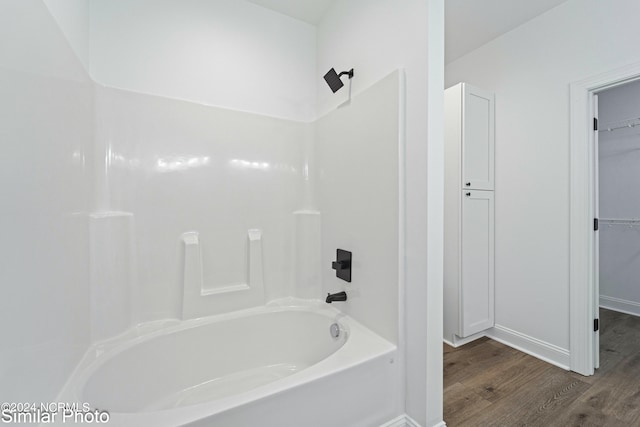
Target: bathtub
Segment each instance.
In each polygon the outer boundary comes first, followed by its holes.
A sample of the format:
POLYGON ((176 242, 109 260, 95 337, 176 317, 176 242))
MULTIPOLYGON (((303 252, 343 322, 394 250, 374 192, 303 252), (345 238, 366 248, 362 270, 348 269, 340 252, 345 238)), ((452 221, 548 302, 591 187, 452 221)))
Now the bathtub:
POLYGON ((109 413, 109 427, 237 426, 375 427, 397 415, 399 406, 398 395, 397 350, 395 346, 331 306, 317 302, 294 303, 289 301, 213 317, 184 321, 154 323, 137 328, 116 339, 94 345, 85 356, 59 396, 58 402, 79 402, 109 413), (339 336, 329 333, 333 323, 338 324, 339 336))

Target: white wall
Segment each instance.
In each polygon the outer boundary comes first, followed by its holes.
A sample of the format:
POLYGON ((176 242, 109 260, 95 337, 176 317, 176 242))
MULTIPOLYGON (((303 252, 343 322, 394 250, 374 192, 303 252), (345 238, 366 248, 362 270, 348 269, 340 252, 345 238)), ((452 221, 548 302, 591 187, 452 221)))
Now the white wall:
POLYGON ((3 144, 0 159, 0 191, 2 195, 0 219, 0 289, 3 303, 0 318, 2 337, 0 341, 0 400, 4 402, 51 402, 88 345, 89 341, 88 232, 87 211, 89 207, 92 172, 92 121, 93 95, 91 82, 43 3, 39 0, 0 1, 0 82, 0 140, 3 144))
MULTIPOLYGON (((599 133, 599 179, 600 219, 640 219, 640 190, 638 186, 640 182, 640 128, 627 128, 599 133)), ((600 230, 600 300, 602 306, 620 309, 640 315, 640 253, 637 248, 640 237, 640 225, 608 225, 604 221, 600 230)), ((624 125, 623 121, 640 117, 640 81, 631 83, 599 93, 599 121, 602 129, 624 125)))
POLYGON ((89 13, 90 0, 42 0, 48 8, 57 22, 79 60, 81 61, 86 71, 89 72, 89 60, 90 46, 89 31, 90 11, 89 13))
POLYGON ((569 83, 640 60, 640 53, 636 45, 640 30, 636 22, 640 9, 640 3, 634 0, 619 0, 604 2, 593 0, 570 0, 446 66, 446 87, 462 81, 496 92, 496 323, 526 337, 531 337, 564 350, 569 351, 569 148, 569 83))
POLYGON ((243 0, 136 0, 91 0, 91 52, 90 59, 92 76, 98 83, 117 88, 239 110, 302 121, 309 121, 315 118, 315 27, 243 0))
POLYGON ((354 68, 355 75, 352 81, 352 93, 357 94, 395 69, 402 68, 406 74, 406 157, 404 175, 400 177, 406 181, 406 201, 401 218, 405 220, 405 266, 403 270, 406 286, 400 288, 401 308, 401 341, 406 343, 406 412, 424 426, 434 425, 442 420, 441 354, 442 326, 441 320, 442 248, 440 243, 442 202, 438 198, 438 189, 442 184, 442 171, 430 166, 443 163, 437 149, 428 156, 429 150, 440 141, 436 136, 441 124, 436 115, 442 109, 442 67, 444 57, 437 59, 438 43, 443 43, 442 23, 443 1, 338 0, 327 12, 317 30, 317 51, 318 111, 322 114, 348 99, 349 84, 333 95, 321 78, 332 66, 338 71, 354 68), (428 123, 430 119, 434 139, 428 141, 428 123), (427 218, 431 221, 432 233, 427 234, 427 218), (429 53, 434 53, 432 64, 427 60, 429 53), (434 243, 434 251, 428 251, 428 245, 434 243), (427 193, 427 185, 432 185, 433 192, 427 193), (427 328, 434 333, 427 336, 427 328))

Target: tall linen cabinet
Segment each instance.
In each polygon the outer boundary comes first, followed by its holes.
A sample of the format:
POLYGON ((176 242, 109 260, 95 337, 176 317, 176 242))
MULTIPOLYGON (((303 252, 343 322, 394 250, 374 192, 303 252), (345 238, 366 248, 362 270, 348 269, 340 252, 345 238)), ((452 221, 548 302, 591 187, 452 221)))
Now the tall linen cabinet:
POLYGON ((484 334, 481 332, 494 326, 494 110, 495 98, 493 94, 461 82, 445 91, 445 176, 444 283, 444 340, 456 347, 484 334))

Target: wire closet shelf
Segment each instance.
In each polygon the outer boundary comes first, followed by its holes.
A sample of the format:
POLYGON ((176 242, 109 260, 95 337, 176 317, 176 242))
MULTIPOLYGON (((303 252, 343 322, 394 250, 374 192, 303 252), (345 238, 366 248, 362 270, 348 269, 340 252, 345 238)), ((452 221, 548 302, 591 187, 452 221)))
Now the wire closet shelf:
POLYGON ((633 118, 612 122, 598 126, 598 132, 610 132, 622 129, 632 129, 636 127, 640 127, 640 117, 636 117, 638 118, 633 118))
POLYGON ((600 218, 598 222, 602 225, 615 226, 627 226, 633 228, 640 225, 640 218, 600 218))

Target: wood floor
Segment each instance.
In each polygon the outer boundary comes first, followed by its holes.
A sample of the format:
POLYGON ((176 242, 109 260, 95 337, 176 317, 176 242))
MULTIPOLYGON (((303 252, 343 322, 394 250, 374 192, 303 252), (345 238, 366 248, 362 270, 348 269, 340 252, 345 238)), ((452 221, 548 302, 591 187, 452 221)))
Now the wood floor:
POLYGON ((640 426, 640 318, 608 310, 601 309, 601 326, 600 367, 594 376, 586 377, 561 369, 492 340, 483 338, 456 349, 445 344, 444 357, 444 418, 448 427, 465 426, 559 426, 563 427, 578 426, 640 426))

